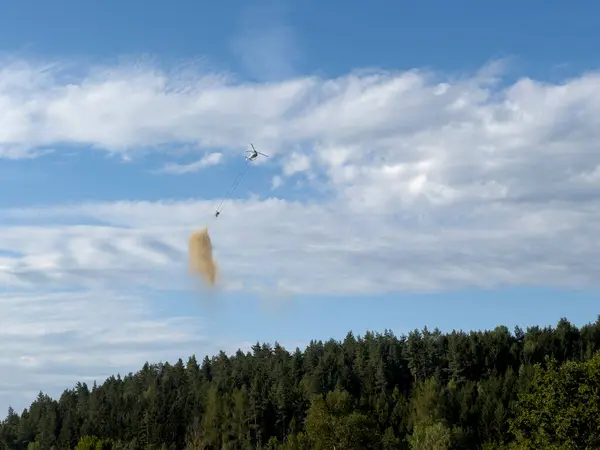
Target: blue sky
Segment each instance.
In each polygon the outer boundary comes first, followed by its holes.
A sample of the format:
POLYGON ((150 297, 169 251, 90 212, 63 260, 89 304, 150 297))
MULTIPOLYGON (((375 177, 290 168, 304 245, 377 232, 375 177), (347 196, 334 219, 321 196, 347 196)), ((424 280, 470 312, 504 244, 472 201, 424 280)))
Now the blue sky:
POLYGON ((598 6, 595 2, 441 2, 345 2, 343 11, 339 2, 225 2, 203 7, 200 2, 104 1, 92 5, 74 1, 24 2, 0 5, 0 301, 1 369, 0 406, 26 407, 40 389, 56 395, 79 380, 100 380, 112 373, 136 370, 145 362, 237 350, 259 340, 302 346, 313 338, 343 337, 346 332, 391 329, 399 334, 427 325, 445 330, 555 324, 564 315, 579 326, 597 318, 597 301, 600 164, 597 119, 600 109, 598 6), (222 275, 217 292, 208 292, 187 275, 187 238, 192 231, 208 224, 222 275), (211 214, 244 163, 243 155, 250 140, 270 157, 253 165, 217 222, 211 214))

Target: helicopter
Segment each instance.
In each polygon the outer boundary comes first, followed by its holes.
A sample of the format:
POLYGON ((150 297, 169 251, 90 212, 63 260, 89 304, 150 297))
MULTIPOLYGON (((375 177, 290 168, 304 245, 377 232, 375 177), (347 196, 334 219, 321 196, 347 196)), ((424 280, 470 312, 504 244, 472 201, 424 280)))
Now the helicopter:
POLYGON ((267 157, 269 156, 265 154, 257 151, 254 147, 252 143, 250 143, 252 150, 249 150, 245 152, 251 154, 248 156, 246 156, 246 160, 251 162, 252 161, 258 157, 258 155, 265 156, 263 157, 267 157))
POLYGON ((215 212, 215 217, 218 218, 221 212, 222 207, 225 201, 237 186, 241 180, 241 179, 245 174, 249 166, 247 163, 251 162, 256 159, 260 155, 268 158, 268 155, 257 151, 252 143, 250 143, 252 149, 245 152, 250 154, 245 157, 246 161, 245 168, 239 173, 229 191, 227 195, 221 202, 219 206, 215 212))

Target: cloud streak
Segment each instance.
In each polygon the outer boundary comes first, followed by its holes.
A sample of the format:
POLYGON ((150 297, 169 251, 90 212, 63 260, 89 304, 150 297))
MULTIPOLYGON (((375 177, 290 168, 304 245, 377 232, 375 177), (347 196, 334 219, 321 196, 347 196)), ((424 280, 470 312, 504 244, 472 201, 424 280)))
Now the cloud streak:
MULTIPOLYGON (((593 236, 597 231, 599 205, 597 201, 600 129, 595 125, 600 111, 600 74, 591 72, 556 85, 523 78, 508 86, 499 85, 499 66, 486 67, 472 75, 452 79, 421 71, 353 73, 337 79, 299 78, 278 83, 235 84, 212 74, 199 74, 183 87, 165 71, 123 68, 91 74, 66 86, 54 72, 23 64, 18 78, 5 67, 0 88, 2 103, 15 105, 2 124, 4 143, 33 149, 61 141, 73 144, 87 142, 111 152, 139 147, 195 140, 197 145, 220 145, 227 152, 254 133, 258 145, 272 156, 280 170, 275 186, 292 177, 299 177, 325 194, 319 202, 301 203, 276 198, 236 202, 212 232, 224 268, 234 285, 247 287, 257 282, 252 268, 269 260, 273 266, 263 271, 295 291, 311 293, 359 293, 527 284, 587 285, 595 283, 598 249, 593 236), (242 237, 242 224, 254 230, 251 244, 242 237), (19 81, 16 91, 5 88, 19 81)), ((184 244, 201 211, 210 217, 209 202, 200 199, 189 202, 88 204, 37 210, 13 210, 0 212, 8 219, 66 217, 84 224, 101 220, 106 226, 27 228, 31 223, 4 229, 0 247, 22 256, 2 258, 3 282, 23 286, 33 282, 86 284, 95 272, 104 273, 108 284, 127 269, 157 288, 168 273, 169 285, 183 283, 175 274, 184 258, 184 244)), ((221 159, 214 153, 189 166, 170 165, 172 172, 185 172, 221 159)))
POLYGON ((222 163, 223 159, 223 154, 219 152, 215 152, 206 155, 199 160, 188 164, 178 164, 172 163, 166 164, 164 168, 159 171, 159 173, 173 174, 177 175, 197 172, 205 168, 211 167, 222 163))
MULTIPOLYGON (((357 215, 354 207, 341 207, 335 204, 312 205, 272 199, 237 202, 229 208, 226 219, 211 229, 216 257, 229 284, 226 288, 262 291, 276 282, 293 292, 319 294, 362 294, 401 291, 421 291, 508 285, 592 286, 596 284, 599 248, 593 236, 598 230, 599 210, 584 203, 577 207, 560 201, 546 205, 497 203, 493 205, 473 205, 468 212, 445 206, 427 214, 400 212, 357 215), (250 240, 244 229, 254 230, 250 240)), ((197 227, 196 215, 211 214, 212 202, 191 202, 91 204, 44 210, 5 211, 5 216, 51 216, 84 222, 101 217, 108 225, 83 227, 68 225, 45 228, 8 227, 3 229, 0 246, 13 255, 2 258, 4 284, 24 288, 46 286, 54 288, 65 286, 97 287, 118 285, 122 287, 148 286, 158 289, 189 289, 186 273, 186 241, 190 231, 197 227)))
POLYGON ((239 32, 230 42, 230 47, 233 53, 240 61, 246 73, 260 81, 279 81, 294 77, 297 73, 297 65, 301 59, 301 46, 294 29, 286 19, 288 15, 290 6, 280 2, 266 1, 261 6, 260 2, 254 3, 241 14, 239 32))
MULTIPOLYGON (((600 73, 592 72, 554 84, 525 77, 504 85, 497 66, 456 77, 425 71, 357 71, 338 78, 299 77, 271 83, 244 83, 215 73, 189 72, 185 75, 142 65, 71 70, 73 66, 13 60, 0 68, 0 158, 31 158, 41 151, 103 151, 124 156, 167 151, 179 145, 197 149, 200 160, 188 165, 171 164, 168 173, 183 173, 207 167, 252 142, 271 157, 264 163, 274 169, 273 188, 294 181, 309 188, 302 199, 262 197, 232 199, 225 212, 209 228, 226 289, 267 293, 274 287, 288 293, 343 295, 536 285, 583 287, 598 287, 600 259, 599 139, 600 73)), ((187 238, 212 218, 215 199, 199 198, 186 200, 94 202, 0 209, 0 284, 18 293, 2 294, 0 337, 10 344, 0 359, 0 371, 13 367, 17 374, 0 385, 0 391, 41 389, 42 377, 52 372, 55 386, 88 377, 110 372, 178 353, 191 354, 191 342, 204 343, 204 336, 186 319, 152 320, 138 294, 122 294, 139 290, 188 290, 193 287, 187 274, 187 238)))
POLYGON ((0 361, 0 370, 6 375, 0 382, 0 403, 5 405, 9 402, 15 406, 29 404, 40 390, 56 394, 77 381, 99 381, 116 372, 126 373, 147 361, 171 359, 175 355, 185 358, 199 349, 213 349, 212 345, 203 334, 197 317, 157 319, 149 314, 149 303, 138 295, 126 294, 106 290, 97 292, 25 293, 0 293, 0 306, 2 313, 0 335, 3 345, 0 361))

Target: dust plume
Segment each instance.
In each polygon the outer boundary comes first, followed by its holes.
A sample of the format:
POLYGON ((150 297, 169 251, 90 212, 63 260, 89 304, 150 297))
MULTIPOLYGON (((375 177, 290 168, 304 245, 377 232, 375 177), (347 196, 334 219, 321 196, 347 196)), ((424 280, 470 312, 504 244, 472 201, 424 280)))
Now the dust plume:
POLYGON ((215 285, 217 273, 217 267, 216 263, 213 259, 212 245, 210 237, 208 233, 208 229, 205 228, 192 234, 189 239, 189 266, 190 272, 194 275, 200 275, 204 277, 206 283, 211 287, 215 285))

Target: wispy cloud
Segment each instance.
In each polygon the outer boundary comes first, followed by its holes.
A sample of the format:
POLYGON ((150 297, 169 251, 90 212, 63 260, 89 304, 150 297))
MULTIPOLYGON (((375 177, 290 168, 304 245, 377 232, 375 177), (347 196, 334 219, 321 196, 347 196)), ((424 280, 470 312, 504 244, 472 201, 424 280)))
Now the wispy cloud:
POLYGON ((290 176, 300 172, 305 172, 310 169, 311 163, 309 156, 307 154, 294 152, 284 159, 283 166, 283 172, 286 176, 290 176))
POLYGON ((262 81, 279 80, 294 76, 296 71, 295 66, 298 54, 293 30, 290 26, 282 25, 268 25, 264 28, 256 25, 253 27, 249 27, 232 41, 232 48, 235 54, 241 61, 246 72, 257 79, 262 81))
MULTIPOLYGON (((414 70, 408 72, 371 71, 332 79, 297 78, 276 83, 236 83, 214 74, 188 72, 184 83, 175 74, 148 67, 117 67, 65 80, 65 67, 25 63, 0 68, 0 147, 11 149, 10 158, 31 156, 31 152, 67 144, 70 152, 91 146, 99 151, 128 154, 142 149, 161 151, 186 142, 203 153, 216 147, 225 154, 250 142, 270 155, 269 163, 278 166, 274 186, 287 182, 288 176, 303 177, 310 188, 319 188, 324 195, 318 200, 300 202, 284 198, 254 198, 247 201, 232 201, 214 229, 210 230, 223 274, 224 288, 263 291, 274 286, 287 292, 371 294, 377 292, 525 285, 597 286, 600 265, 600 73, 592 72, 555 84, 524 78, 510 84, 495 83, 501 75, 497 70, 482 70, 459 79, 414 70)), ((31 390, 46 387, 46 375, 56 369, 43 355, 54 355, 64 369, 81 354, 81 361, 92 364, 85 356, 102 347, 105 367, 112 373, 127 358, 135 367, 144 358, 146 350, 130 336, 165 337, 151 346, 172 345, 166 352, 191 353, 181 342, 203 342, 204 337, 181 319, 156 321, 144 314, 140 298, 134 295, 122 296, 138 288, 184 290, 191 286, 186 271, 188 233, 203 224, 199 217, 212 218, 214 199, 192 199, 187 201, 81 203, 0 210, 0 284, 22 293, 2 296, 3 342, 11 343, 1 363, 21 368, 0 390, 9 390, 23 378, 31 390), (53 334, 65 329, 76 337, 52 345, 53 334), (67 293, 49 297, 39 290, 59 290, 67 293), (28 341, 24 333, 31 330, 40 340, 28 341), (12 329, 10 323, 24 323, 23 331, 12 329), (36 367, 45 374, 44 387, 36 367), (72 294, 74 287, 87 292, 72 294)), ((69 371, 72 381, 92 375, 101 369, 94 365, 69 371)), ((58 373, 53 382, 70 384, 58 373)), ((191 170, 172 164, 172 171, 191 170)), ((154 349, 151 359, 162 358, 154 349)))
MULTIPOLYGON (((363 294, 397 291, 437 291, 447 289, 509 285, 594 286, 597 282, 596 268, 600 262, 600 245, 594 237, 600 222, 600 210, 585 202, 514 202, 470 203, 466 206, 441 205, 435 209, 394 209, 389 211, 357 210, 357 205, 342 205, 338 201, 311 205, 274 200, 232 203, 225 219, 211 232, 225 280, 224 288, 260 291, 277 283, 289 291, 310 294, 363 294), (252 240, 239 231, 241 226, 252 231, 252 240), (261 266, 261 274, 257 275, 254 268, 261 266)), ((5 211, 4 215, 47 217, 54 215, 84 222, 92 218, 102 218, 106 226, 3 227, 0 237, 0 247, 13 252, 0 260, 2 285, 25 288, 106 287, 151 287, 155 289, 190 289, 186 271, 186 242, 191 230, 203 224, 197 222, 197 216, 210 217, 213 202, 195 202, 90 204, 50 210, 5 211)))
MULTIPOLYGON (((269 154, 292 148, 290 157, 269 159, 282 166, 275 186, 291 174, 314 173, 306 182, 315 183, 328 194, 318 203, 299 203, 273 199, 231 203, 215 235, 218 255, 228 279, 237 287, 263 283, 252 271, 270 255, 274 264, 262 272, 300 292, 363 292, 540 283, 579 285, 595 284, 599 253, 595 238, 600 208, 596 171, 600 165, 598 116, 600 112, 600 73, 589 73, 556 85, 524 78, 508 86, 492 82, 500 76, 495 64, 457 81, 416 71, 355 74, 331 80, 311 78, 250 86, 223 84, 211 75, 200 74, 190 90, 173 92, 168 74, 138 69, 131 77, 104 78, 95 76, 67 86, 44 71, 43 92, 32 81, 23 84, 18 98, 9 90, 0 91, 4 103, 15 105, 0 138, 25 146, 90 140, 98 147, 114 150, 152 141, 156 143, 195 139, 201 143, 237 147, 245 135, 258 134, 269 154), (253 229, 252 242, 239 240, 240 225, 253 229), (247 110, 256 99, 261 108, 247 110), (94 128, 81 122, 94 118, 94 128)), ((172 274, 184 267, 186 234, 199 225, 199 214, 211 217, 214 200, 193 202, 93 204, 35 210, 5 211, 0 214, 24 221, 22 226, 2 229, 0 248, 23 255, 1 259, 2 282, 21 286, 44 282, 52 286, 127 281, 124 272, 134 270, 152 286, 184 284, 172 274), (100 227, 41 227, 40 220, 62 214, 87 225, 93 219, 108 225, 100 227), (36 217, 35 228, 26 217, 36 217), (106 277, 91 276, 96 271, 106 277)), ((36 73, 29 65, 27 80, 36 80, 36 73)))
POLYGON ((271 187, 272 189, 276 189, 283 185, 283 180, 281 176, 277 175, 273 177, 271 181, 271 187))
POLYGON ((239 59, 246 74, 260 81, 278 81, 295 76, 297 72, 297 65, 301 59, 301 47, 293 27, 287 20, 287 7, 281 2, 269 0, 261 2, 253 3, 251 7, 246 8, 240 16, 239 31, 232 39, 230 44, 233 54, 239 59))
POLYGON ((40 389, 56 395, 77 381, 102 381, 106 377, 117 372, 126 373, 148 361, 171 359, 176 355, 185 358, 195 352, 213 349, 212 344, 202 333, 199 317, 173 317, 162 319, 153 319, 147 295, 145 300, 139 295, 125 294, 109 290, 98 290, 94 292, 28 293, 0 294, 0 307, 2 311, 2 325, 0 335, 3 345, 0 360, 0 371, 4 374, 0 382, 0 404, 6 406, 9 402, 16 407, 28 405, 40 389))
POLYGON ((219 152, 215 152, 206 155, 199 160, 188 164, 182 164, 168 163, 163 168, 158 171, 159 173, 174 174, 182 174, 198 172, 202 169, 220 164, 223 160, 223 154, 219 152))

